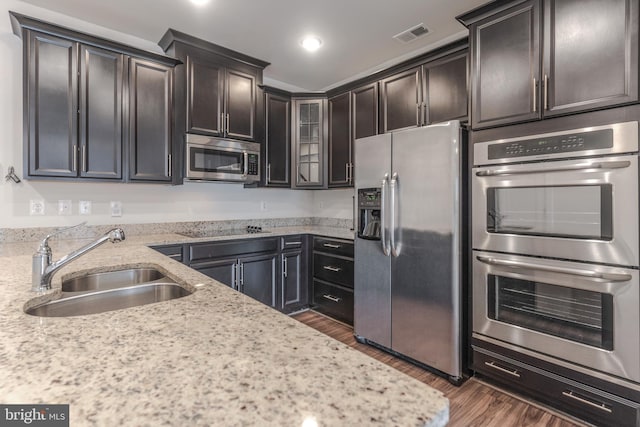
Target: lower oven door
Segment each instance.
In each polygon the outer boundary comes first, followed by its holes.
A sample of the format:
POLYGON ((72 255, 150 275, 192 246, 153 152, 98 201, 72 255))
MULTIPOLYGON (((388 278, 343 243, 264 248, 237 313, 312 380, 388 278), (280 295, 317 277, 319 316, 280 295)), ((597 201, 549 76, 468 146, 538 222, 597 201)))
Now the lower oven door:
POLYGON ((639 274, 637 270, 580 263, 474 251, 473 266, 473 332, 479 334, 619 377, 640 383, 640 319, 639 274))

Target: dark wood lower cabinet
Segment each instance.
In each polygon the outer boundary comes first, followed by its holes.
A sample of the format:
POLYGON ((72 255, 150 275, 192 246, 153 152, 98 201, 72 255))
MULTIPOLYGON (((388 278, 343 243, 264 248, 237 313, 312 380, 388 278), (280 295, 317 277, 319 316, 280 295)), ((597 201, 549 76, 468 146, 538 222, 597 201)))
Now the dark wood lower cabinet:
POLYGON ((263 303, 272 307, 277 308, 276 298, 277 286, 277 265, 278 253, 270 253, 272 254, 259 255, 240 258, 238 266, 239 270, 239 278, 237 279, 239 291, 263 303))

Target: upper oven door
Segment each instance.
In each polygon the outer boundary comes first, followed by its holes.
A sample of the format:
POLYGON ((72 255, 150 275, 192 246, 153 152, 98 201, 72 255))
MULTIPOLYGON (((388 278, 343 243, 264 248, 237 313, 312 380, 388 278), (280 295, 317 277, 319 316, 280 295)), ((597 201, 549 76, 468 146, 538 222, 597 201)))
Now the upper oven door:
POLYGON ((640 285, 638 279, 638 270, 581 263, 474 251, 473 264, 473 336, 481 335, 634 381, 640 383, 640 360, 637 355, 640 344, 640 285))
POLYGON ((473 242, 474 249, 630 266, 639 266, 638 185, 638 155, 625 155, 619 156, 482 167, 474 168, 472 176, 473 242))

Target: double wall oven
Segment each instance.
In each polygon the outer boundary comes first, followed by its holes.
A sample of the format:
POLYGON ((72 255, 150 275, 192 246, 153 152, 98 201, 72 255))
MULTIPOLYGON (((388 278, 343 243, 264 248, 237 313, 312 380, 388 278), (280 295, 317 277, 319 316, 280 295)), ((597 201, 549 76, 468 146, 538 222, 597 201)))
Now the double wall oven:
MULTIPOLYGON (((638 122, 628 122, 602 126, 474 144, 474 167, 472 173, 473 320, 473 342, 481 347, 483 342, 533 356, 551 363, 572 367, 583 373, 637 389, 640 384, 640 266, 638 174, 638 122)), ((488 367, 510 371, 502 366, 487 362, 488 367)))

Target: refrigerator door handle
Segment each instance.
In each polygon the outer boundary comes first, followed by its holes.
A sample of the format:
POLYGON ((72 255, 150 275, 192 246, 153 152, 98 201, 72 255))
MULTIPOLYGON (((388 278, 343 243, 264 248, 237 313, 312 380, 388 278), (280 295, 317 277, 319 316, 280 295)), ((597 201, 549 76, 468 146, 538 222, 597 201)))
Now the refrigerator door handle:
POLYGON ((401 250, 401 242, 400 238, 396 243, 396 233, 398 226, 398 222, 396 216, 396 212, 399 216, 398 200, 397 197, 396 190, 399 184, 398 174, 397 172, 392 175, 390 183, 390 207, 391 213, 390 218, 390 240, 391 252, 394 257, 399 257, 401 250))
POLYGON ((389 182, 389 175, 387 172, 381 182, 381 213, 380 217, 381 225, 380 229, 381 233, 381 243, 383 252, 385 256, 390 256, 390 248, 388 240, 387 231, 387 210, 386 195, 387 189, 389 182))

